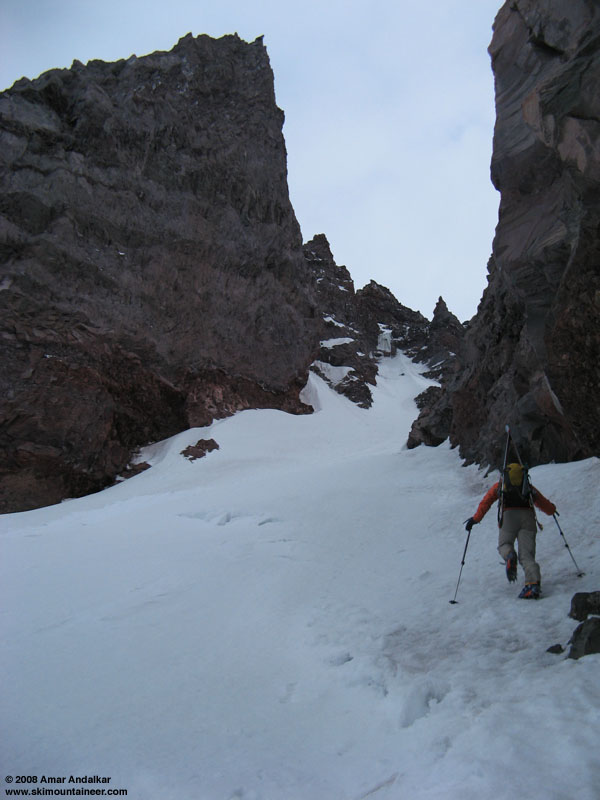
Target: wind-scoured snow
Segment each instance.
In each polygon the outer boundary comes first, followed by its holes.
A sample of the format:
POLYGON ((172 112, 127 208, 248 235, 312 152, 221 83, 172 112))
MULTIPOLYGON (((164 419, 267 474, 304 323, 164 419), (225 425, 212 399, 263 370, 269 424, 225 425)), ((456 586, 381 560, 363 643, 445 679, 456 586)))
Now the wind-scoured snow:
POLYGON ((335 366, 319 360, 314 361, 312 366, 316 367, 331 384, 335 386, 342 382, 346 378, 353 368, 349 366, 335 366))
POLYGON ((413 398, 432 383, 402 354, 382 361, 372 409, 360 409, 312 373, 302 398, 316 407, 313 416, 294 416, 271 410, 246 411, 149 447, 142 455, 154 468, 101 493, 36 511, 0 517, 2 556, 2 775, 110 775, 112 789, 124 788, 132 800, 471 800, 533 797, 548 800, 597 800, 600 775, 598 744, 600 729, 600 654, 575 661, 545 652, 550 645, 567 642, 577 623, 567 617, 572 593, 599 589, 600 460, 533 469, 532 481, 557 504, 564 534, 585 576, 579 579, 553 519, 540 515, 545 529, 538 535, 538 559, 542 567, 543 599, 517 600, 520 585, 508 584, 496 548, 495 510, 472 530, 456 604, 452 605, 466 539, 463 523, 496 477, 462 462, 450 447, 406 449, 404 443, 417 410, 413 398), (180 452, 201 438, 215 438, 220 449, 193 463, 180 452))
POLYGON ((323 318, 324 322, 334 325, 336 327, 344 328, 354 332, 358 332, 354 328, 350 327, 344 323, 337 321, 333 316, 329 315, 325 315, 323 318))
POLYGON ((355 341, 354 339, 346 337, 342 337, 340 338, 335 338, 321 341, 319 345, 323 348, 330 349, 342 345, 351 343, 355 341))

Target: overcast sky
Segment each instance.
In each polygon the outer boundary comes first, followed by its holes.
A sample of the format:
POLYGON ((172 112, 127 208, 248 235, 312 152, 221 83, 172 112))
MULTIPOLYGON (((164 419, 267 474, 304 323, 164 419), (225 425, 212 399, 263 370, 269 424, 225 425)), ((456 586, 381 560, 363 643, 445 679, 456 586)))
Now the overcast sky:
POLYGON ((486 281, 486 268, 496 224, 499 197, 489 181, 494 116, 493 78, 487 49, 500 0, 311 0, 15 0, 0 0, 0 90, 22 77, 34 78, 46 70, 96 58, 111 61, 171 48, 188 32, 218 36, 235 32, 248 42, 263 34, 275 76, 277 103, 284 111, 290 195, 305 240, 325 232, 337 263, 347 265, 358 289, 372 278, 390 288, 400 302, 430 317, 439 294, 462 321, 474 315, 486 281))

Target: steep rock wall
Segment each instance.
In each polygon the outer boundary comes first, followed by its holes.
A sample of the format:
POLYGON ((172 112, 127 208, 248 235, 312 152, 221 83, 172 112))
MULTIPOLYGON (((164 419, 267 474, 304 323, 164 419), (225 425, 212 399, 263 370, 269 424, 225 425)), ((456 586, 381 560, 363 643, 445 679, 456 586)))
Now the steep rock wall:
POLYGON ((529 463, 576 459, 600 453, 599 405, 600 377, 600 5, 584 0, 509 0, 497 15, 490 51, 495 78, 497 116, 492 163, 492 181, 501 194, 499 219, 488 269, 488 286, 465 338, 462 370, 449 382, 437 404, 415 428, 416 442, 426 441, 432 427, 442 428, 466 459, 497 466, 501 458, 502 430, 509 422, 529 463))
POLYGON ((216 40, 188 35, 171 51, 109 64, 97 61, 51 71, 32 81, 23 79, 0 96, 0 312, 0 447, 1 511, 29 508, 100 489, 125 467, 134 447, 246 407, 271 406, 298 412, 308 411, 297 398, 318 345, 312 282, 303 254, 300 230, 289 201, 282 111, 276 107, 271 67, 261 39, 249 45, 233 35, 216 40))

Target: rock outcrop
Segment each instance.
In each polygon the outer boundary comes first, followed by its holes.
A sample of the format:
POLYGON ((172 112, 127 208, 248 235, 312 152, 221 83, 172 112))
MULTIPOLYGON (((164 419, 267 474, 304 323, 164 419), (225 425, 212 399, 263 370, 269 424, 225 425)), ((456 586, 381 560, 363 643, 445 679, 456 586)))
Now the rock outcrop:
POLYGON ((374 351, 377 345, 376 323, 372 322, 365 326, 359 324, 354 283, 346 267, 336 265, 328 240, 324 234, 318 234, 304 245, 304 256, 315 283, 317 299, 320 346, 311 368, 336 390, 364 408, 369 408, 372 402, 370 387, 376 383, 377 366, 374 351))
POLYGON ((305 413, 298 396, 319 346, 320 322, 316 316, 312 277, 303 255, 300 230, 289 201, 282 111, 276 107, 272 73, 262 39, 249 44, 232 35, 215 39, 186 35, 172 51, 110 64, 97 61, 51 71, 32 81, 23 78, 0 96, 0 257, 3 269, 0 278, 0 447, 1 511, 22 510, 100 489, 123 471, 135 447, 243 408, 267 406, 305 413))
POLYGON ((401 304, 389 289, 373 281, 357 292, 347 267, 336 264, 325 234, 319 234, 304 245, 304 254, 316 283, 316 294, 320 320, 320 350, 311 368, 327 381, 334 388, 364 408, 370 407, 372 400, 371 387, 376 383, 377 363, 381 358, 392 355, 400 348, 416 360, 431 366, 430 377, 443 380, 455 370, 456 353, 460 348, 463 331, 461 324, 449 311, 441 297, 437 305, 432 323, 419 313, 401 304))
POLYGON ((464 340, 461 369, 445 386, 439 397, 425 409, 413 430, 413 443, 435 443, 448 437, 467 460, 497 466, 501 460, 502 430, 509 423, 529 464, 572 460, 600 453, 598 406, 600 389, 600 192, 600 5, 582 0, 557 0, 541 3, 530 0, 509 0, 497 15, 490 51, 495 78, 497 116, 491 172, 493 182, 501 195, 499 219, 488 269, 488 286, 464 340))
POLYGON ((600 590, 593 592, 579 592, 574 595, 571 600, 571 605, 569 613, 569 617, 581 622, 586 620, 590 614, 600 615, 600 590))
POLYGON ((210 439, 201 439, 194 445, 190 445, 181 451, 181 455, 188 459, 190 462, 205 457, 207 453, 220 449, 218 443, 212 438, 210 439))
POLYGON ((578 659, 585 656, 600 653, 600 617, 591 617, 582 623, 577 627, 568 643, 571 644, 567 658, 578 659))
MULTIPOLYGON (((434 309, 432 320, 428 327, 425 345, 421 345, 417 352, 412 353, 414 357, 430 365, 429 376, 444 382, 457 373, 462 367, 462 353, 466 328, 450 310, 441 296, 434 309)), ((410 345, 407 352, 411 353, 410 345)))
POLYGON ((415 359, 428 363, 431 368, 425 375, 439 381, 439 386, 431 386, 415 399, 420 412, 412 426, 407 442, 407 447, 411 449, 421 444, 437 446, 447 439, 452 419, 452 413, 447 390, 447 385, 456 379, 464 365, 463 351, 466 328, 448 309, 444 299, 440 297, 434 311, 433 319, 429 326, 426 341, 416 353, 408 351, 415 359))

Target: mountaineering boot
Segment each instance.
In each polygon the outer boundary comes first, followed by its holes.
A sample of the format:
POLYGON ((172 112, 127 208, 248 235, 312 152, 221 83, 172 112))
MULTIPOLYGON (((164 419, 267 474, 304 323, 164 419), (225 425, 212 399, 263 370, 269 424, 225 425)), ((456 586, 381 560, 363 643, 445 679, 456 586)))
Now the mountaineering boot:
POLYGON ((519 595, 519 598, 528 599, 539 599, 540 595, 540 583, 531 583, 529 584, 525 584, 519 595))
POLYGON ((506 575, 509 582, 515 582, 517 579, 517 555, 513 550, 506 559, 506 575))

